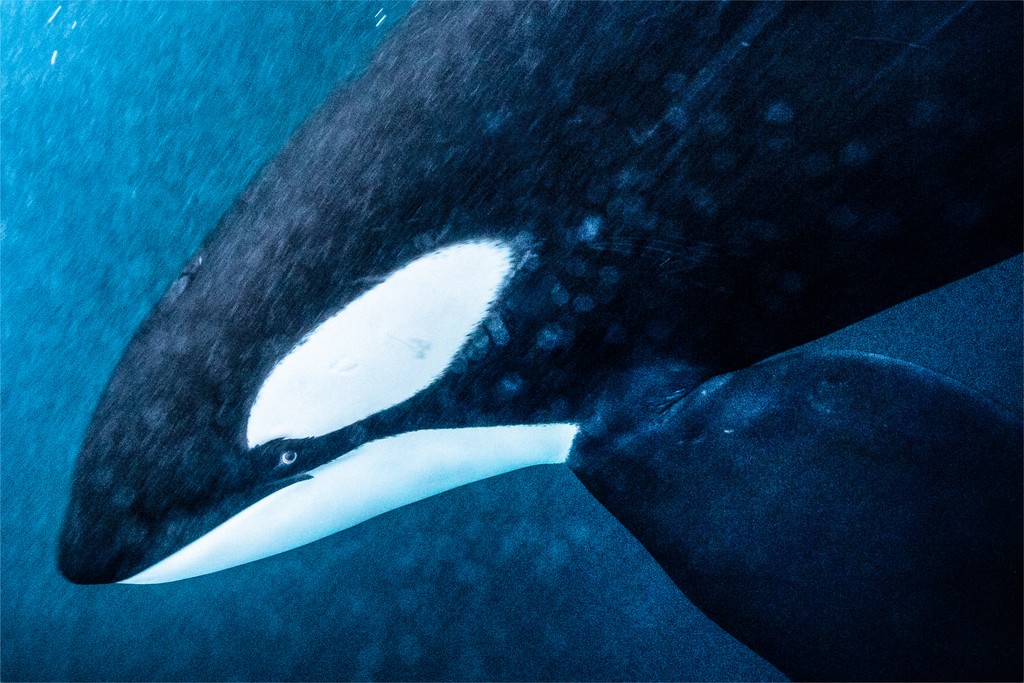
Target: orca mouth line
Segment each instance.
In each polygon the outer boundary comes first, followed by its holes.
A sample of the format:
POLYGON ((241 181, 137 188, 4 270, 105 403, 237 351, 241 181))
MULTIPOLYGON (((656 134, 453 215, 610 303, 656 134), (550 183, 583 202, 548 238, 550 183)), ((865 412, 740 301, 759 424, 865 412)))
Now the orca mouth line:
POLYGON ((120 583, 135 584, 165 583, 209 574, 290 550, 349 528, 378 515, 457 487, 532 465, 565 463, 578 430, 575 424, 555 423, 550 424, 413 431, 369 442, 335 460, 296 477, 294 481, 264 497, 178 551, 120 583))
POLYGON ((311 474, 305 472, 268 482, 261 487, 268 491, 266 495, 271 495, 275 492, 283 489, 300 482, 308 480, 313 478, 311 474))

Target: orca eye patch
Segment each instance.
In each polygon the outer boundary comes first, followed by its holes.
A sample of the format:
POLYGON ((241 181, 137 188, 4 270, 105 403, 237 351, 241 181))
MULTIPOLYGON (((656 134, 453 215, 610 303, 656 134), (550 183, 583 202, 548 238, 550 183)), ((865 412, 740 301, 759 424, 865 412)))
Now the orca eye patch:
POLYGON ((275 365, 259 389, 249 415, 246 437, 250 448, 278 438, 297 439, 321 436, 342 428, 412 397, 439 377, 463 345, 468 335, 480 324, 511 268, 510 250, 498 242, 457 244, 414 260, 365 293, 316 328, 275 365))

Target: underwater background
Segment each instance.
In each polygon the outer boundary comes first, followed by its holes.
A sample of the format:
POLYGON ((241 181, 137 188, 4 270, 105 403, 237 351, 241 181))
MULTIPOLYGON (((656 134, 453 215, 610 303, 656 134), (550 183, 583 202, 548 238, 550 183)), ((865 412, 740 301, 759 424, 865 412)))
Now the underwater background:
MULTIPOLYGON (((2 125, 0 129, 0 449, 0 677, 4 680, 465 680, 691 680, 782 679, 779 673, 701 614, 637 543, 563 466, 535 467, 470 485, 392 512, 295 551, 198 579, 153 586, 76 586, 61 578, 55 564, 56 542, 77 450, 100 393, 134 330, 250 178, 338 83, 355 78, 408 5, 394 3, 230 2, 65 3, 4 1, 0 6, 2 125)), ((1022 259, 1018 257, 813 343, 820 347, 857 349, 893 355, 949 375, 1022 414, 1022 259)))

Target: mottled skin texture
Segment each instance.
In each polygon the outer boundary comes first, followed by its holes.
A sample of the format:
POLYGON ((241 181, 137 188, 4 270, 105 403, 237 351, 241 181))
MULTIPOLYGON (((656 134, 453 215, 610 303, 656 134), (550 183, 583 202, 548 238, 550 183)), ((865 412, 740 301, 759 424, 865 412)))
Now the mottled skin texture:
POLYGON ((422 428, 571 420, 599 430, 601 406, 626 377, 654 376, 664 404, 713 375, 740 368, 1011 255, 1021 249, 1021 9, 1019 5, 845 4, 422 4, 394 31, 363 78, 334 94, 254 180, 138 332, 101 399, 77 465, 58 561, 65 576, 86 584, 124 579, 174 551, 295 476, 375 437, 422 428), (402 265, 438 247, 473 239, 501 239, 512 246, 517 268, 498 303, 441 380, 409 401, 324 438, 245 449, 245 422, 256 390, 275 362, 309 330, 402 265), (275 466, 283 449, 296 450, 299 459, 286 472, 275 466))

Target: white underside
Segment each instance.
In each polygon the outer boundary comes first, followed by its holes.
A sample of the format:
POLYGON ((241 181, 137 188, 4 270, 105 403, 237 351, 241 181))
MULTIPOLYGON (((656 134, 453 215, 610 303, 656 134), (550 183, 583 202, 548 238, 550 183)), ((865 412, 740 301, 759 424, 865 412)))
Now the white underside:
POLYGON ((534 425, 415 431, 371 442, 308 473, 314 478, 300 481, 263 498, 187 546, 122 583, 147 584, 175 581, 211 573, 287 551, 353 526, 375 516, 453 488, 527 466, 561 463, 567 458, 578 427, 570 424, 534 425))

